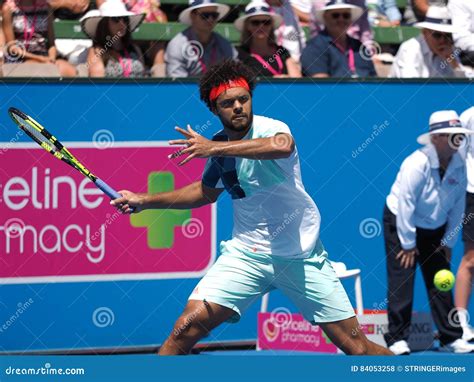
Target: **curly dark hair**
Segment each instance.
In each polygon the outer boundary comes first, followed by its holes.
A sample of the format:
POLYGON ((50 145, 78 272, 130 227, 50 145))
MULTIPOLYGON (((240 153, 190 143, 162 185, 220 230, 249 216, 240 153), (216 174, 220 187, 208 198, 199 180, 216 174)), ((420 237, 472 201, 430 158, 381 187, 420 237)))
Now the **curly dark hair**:
POLYGON ((218 64, 211 66, 207 72, 202 76, 199 85, 201 100, 206 103, 206 104, 211 111, 215 108, 215 101, 210 101, 209 98, 211 89, 223 83, 243 77, 247 82, 249 86, 249 91, 251 96, 255 85, 255 74, 244 64, 238 61, 228 59, 218 64))

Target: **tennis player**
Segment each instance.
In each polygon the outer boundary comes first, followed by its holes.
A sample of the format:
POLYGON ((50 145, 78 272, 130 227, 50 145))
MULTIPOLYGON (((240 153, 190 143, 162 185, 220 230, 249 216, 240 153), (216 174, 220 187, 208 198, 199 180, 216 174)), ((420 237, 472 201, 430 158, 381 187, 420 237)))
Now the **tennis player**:
POLYGON ((241 62, 226 61, 210 68, 200 81, 200 97, 221 121, 224 128, 209 140, 198 134, 189 125, 187 130, 176 127, 184 139, 172 140, 169 144, 186 146, 171 157, 179 159, 180 166, 196 158, 208 158, 202 179, 183 188, 168 192, 153 194, 136 194, 126 190, 119 191, 124 196, 111 202, 123 213, 139 212, 146 209, 188 209, 214 203, 224 190, 231 195, 234 209, 234 225, 232 238, 220 244, 221 255, 191 294, 184 311, 175 324, 174 329, 159 351, 161 355, 188 354, 198 341, 223 322, 237 322, 246 309, 263 294, 277 288, 289 297, 308 321, 321 327, 332 341, 347 354, 392 354, 389 350, 369 341, 362 332, 344 288, 337 277, 319 237, 320 227, 320 214, 314 202, 305 190, 301 178, 298 153, 289 128, 285 123, 267 117, 254 115, 252 109, 252 95, 255 84, 252 73, 241 62))

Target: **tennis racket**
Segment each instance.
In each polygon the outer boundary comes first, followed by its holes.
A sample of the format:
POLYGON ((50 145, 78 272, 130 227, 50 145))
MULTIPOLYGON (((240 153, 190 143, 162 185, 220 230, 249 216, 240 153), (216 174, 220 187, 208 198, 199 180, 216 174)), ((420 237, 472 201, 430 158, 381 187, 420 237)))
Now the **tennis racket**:
POLYGON ((39 123, 29 116, 16 108, 10 107, 8 112, 13 121, 17 124, 19 128, 23 131, 33 140, 37 143, 44 149, 55 157, 70 165, 92 181, 96 186, 106 194, 109 198, 114 199, 121 197, 122 195, 120 194, 96 176, 91 173, 88 169, 73 156, 68 149, 61 144, 58 140, 39 123))

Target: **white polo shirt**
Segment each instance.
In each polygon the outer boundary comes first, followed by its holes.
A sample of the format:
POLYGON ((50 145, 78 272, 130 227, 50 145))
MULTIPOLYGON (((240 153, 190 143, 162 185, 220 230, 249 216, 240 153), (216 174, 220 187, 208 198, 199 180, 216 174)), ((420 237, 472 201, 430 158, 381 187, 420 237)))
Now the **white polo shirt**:
MULTIPOLYGON (((429 47, 423 35, 420 36, 407 40, 400 45, 398 52, 393 63, 389 77, 396 78, 422 78, 445 77, 469 77, 473 76, 473 71, 460 64, 454 71, 447 61, 434 54, 429 47)), ((452 60, 459 60, 455 55, 452 60)))
MULTIPOLYGON (((466 156, 467 178, 467 191, 470 193, 474 193, 474 143, 473 141, 474 137, 470 135, 469 140, 470 144, 466 147, 467 151, 466 156)), ((462 112, 460 119, 463 127, 474 131, 474 106, 462 112)))
POLYGON ((465 161, 459 153, 455 152, 441 181, 439 173, 439 162, 435 147, 430 144, 416 151, 405 159, 388 196, 386 200, 389 210, 397 216, 397 232, 403 249, 411 249, 416 247, 416 227, 427 229, 436 229, 447 223, 446 232, 442 241, 451 248, 455 245, 460 229, 456 229, 461 223, 465 207, 466 183, 466 170, 465 161))

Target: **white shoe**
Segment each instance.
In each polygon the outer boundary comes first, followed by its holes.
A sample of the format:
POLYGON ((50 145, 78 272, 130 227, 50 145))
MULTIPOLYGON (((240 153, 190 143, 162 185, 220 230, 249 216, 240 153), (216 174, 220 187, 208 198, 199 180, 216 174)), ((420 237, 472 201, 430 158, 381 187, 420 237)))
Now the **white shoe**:
POLYGON ((411 352, 407 342, 403 340, 400 340, 391 345, 388 349, 394 353, 396 355, 409 355, 410 353, 411 352))
POLYGON ((468 342, 470 342, 474 341, 474 330, 472 327, 468 326, 468 327, 463 328, 463 334, 462 339, 468 342))
POLYGON ((441 352, 464 353, 469 353, 474 352, 474 344, 470 344, 465 340, 461 338, 458 339, 450 343, 440 347, 439 350, 441 352))

